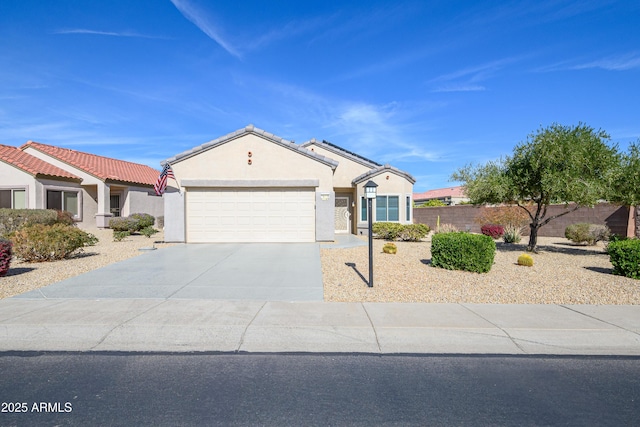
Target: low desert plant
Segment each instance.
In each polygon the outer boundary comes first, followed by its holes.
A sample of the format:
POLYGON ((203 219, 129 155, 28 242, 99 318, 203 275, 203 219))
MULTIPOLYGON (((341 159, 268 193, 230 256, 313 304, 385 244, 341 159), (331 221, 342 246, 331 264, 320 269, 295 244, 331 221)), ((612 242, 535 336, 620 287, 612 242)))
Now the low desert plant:
POLYGON ((373 233, 379 238, 386 240, 396 240, 399 236, 403 228, 402 224, 391 222, 377 222, 373 224, 372 229, 373 233))
POLYGON ((481 233, 488 236, 494 238, 492 239, 497 239, 501 238, 504 234, 504 227, 500 225, 496 224, 486 224, 481 227, 481 233))
POLYGON ((613 274, 620 275, 636 279, 640 279, 640 239, 628 239, 612 242, 610 242, 607 247, 607 252, 609 255, 611 264, 614 266, 613 274))
POLYGON ((140 230, 140 234, 141 234, 149 238, 153 235, 159 232, 159 230, 154 229, 151 225, 140 230))
POLYGON ((393 243, 386 243, 383 247, 382 249, 384 253, 391 254, 396 254, 397 252, 397 246, 393 243))
POLYGON ((10 264, 12 257, 12 245, 11 241, 4 239, 0 239, 0 277, 5 276, 9 270, 10 264))
POLYGON ((453 224, 445 223, 446 224, 442 224, 435 230, 435 234, 448 233, 458 232, 459 231, 457 227, 453 224))
POLYGON ((64 213, 58 213, 61 211, 42 209, 10 209, 4 208, 0 210, 0 237, 5 237, 25 226, 37 224, 52 225, 60 221, 65 222, 64 213))
POLYGON ((568 226, 565 230, 565 237, 575 243, 585 243, 589 245, 595 245, 598 241, 607 240, 610 235, 610 231, 607 226, 587 223, 576 223, 568 226))
POLYGON ((127 237, 130 236, 130 232, 126 230, 121 231, 115 230, 113 230, 113 239, 115 242, 119 242, 123 240, 127 237))
POLYGON ((452 232, 448 233, 440 233, 433 236, 431 249, 432 259, 431 264, 435 267, 439 267, 451 270, 461 270, 481 273, 488 272, 493 264, 496 250, 496 245, 492 238, 484 235, 461 232, 452 232))
POLYGON ((527 254, 523 254, 518 257, 517 262, 518 265, 526 266, 531 267, 534 265, 534 261, 531 255, 527 254))
POLYGON ((91 246, 96 244, 98 240, 94 235, 84 232, 76 227, 62 224, 47 225, 39 224, 26 226, 11 234, 14 254, 19 258, 27 262, 37 262, 59 260, 68 257, 74 252, 86 246, 91 246))
POLYGON ((403 226, 400 232, 399 236, 401 240, 406 241, 419 241, 426 237, 430 231, 429 225, 421 224, 409 224, 403 226))
POLYGON ((509 225, 505 227, 503 236, 502 236, 504 243, 519 243, 521 240, 521 228, 516 226, 509 225))
POLYGON ((518 228, 522 234, 522 228, 530 222, 530 218, 523 208, 516 206, 498 206, 496 207, 482 207, 474 220, 478 225, 491 224, 502 225, 505 229, 509 226, 518 228))
POLYGON ((138 220, 138 231, 139 231, 148 227, 152 227, 154 225, 155 221, 155 217, 149 214, 143 213, 134 213, 129 216, 129 218, 132 218, 138 220))

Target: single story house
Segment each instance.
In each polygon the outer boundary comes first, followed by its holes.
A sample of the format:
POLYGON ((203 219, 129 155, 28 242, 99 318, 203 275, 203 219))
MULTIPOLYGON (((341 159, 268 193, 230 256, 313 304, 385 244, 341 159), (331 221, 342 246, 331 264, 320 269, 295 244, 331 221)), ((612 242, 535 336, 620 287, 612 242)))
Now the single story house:
POLYGON ((457 186, 455 187, 451 187, 431 190, 421 193, 416 193, 412 196, 416 206, 422 205, 431 200, 439 200, 446 205, 457 205, 470 200, 465 194, 462 186, 457 186))
POLYGON ((300 145, 250 125, 241 129, 179 154, 166 160, 173 170, 175 181, 171 181, 165 195, 165 241, 201 243, 210 242, 300 242, 333 241, 338 233, 365 234, 367 227, 367 213, 364 186, 370 179, 377 184, 377 196, 373 206, 373 220, 408 224, 412 222, 412 191, 415 179, 407 173, 388 165, 382 165, 325 141, 312 140, 300 145))
POLYGON ((153 186, 158 177, 159 171, 147 166, 59 147, 29 141, 21 147, 0 146, 0 207, 39 209, 58 209, 71 212, 79 225, 90 228, 96 227, 103 228, 108 227, 109 218, 116 216, 126 216, 132 213, 148 213, 157 217, 163 215, 164 204, 161 197, 156 196, 153 186))

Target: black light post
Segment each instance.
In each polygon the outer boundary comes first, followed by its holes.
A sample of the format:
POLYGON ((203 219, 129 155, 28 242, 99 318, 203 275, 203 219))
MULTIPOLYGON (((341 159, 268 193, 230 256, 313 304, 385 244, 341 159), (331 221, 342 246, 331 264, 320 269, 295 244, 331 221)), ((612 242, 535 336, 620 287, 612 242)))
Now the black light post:
POLYGON ((367 200, 368 232, 369 254, 369 279, 368 286, 373 288, 373 259, 372 226, 373 221, 372 218, 372 200, 376 198, 377 188, 378 185, 372 181, 368 181, 364 187, 365 193, 367 200))

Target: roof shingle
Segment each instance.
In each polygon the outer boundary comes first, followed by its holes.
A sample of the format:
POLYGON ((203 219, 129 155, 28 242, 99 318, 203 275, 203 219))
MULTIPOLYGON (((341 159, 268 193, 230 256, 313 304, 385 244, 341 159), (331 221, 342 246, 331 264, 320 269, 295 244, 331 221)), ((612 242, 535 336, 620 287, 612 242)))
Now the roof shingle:
POLYGON ((30 147, 96 177, 104 181, 108 180, 140 184, 149 185, 155 184, 159 175, 159 171, 148 166, 116 159, 101 156, 82 152, 70 149, 53 146, 32 141, 29 141, 20 148, 23 150, 30 147))
POLYGON ((35 177, 39 175, 62 178, 81 182, 81 178, 73 174, 47 162, 27 153, 16 147, 3 145, 0 145, 0 160, 17 168, 35 177))

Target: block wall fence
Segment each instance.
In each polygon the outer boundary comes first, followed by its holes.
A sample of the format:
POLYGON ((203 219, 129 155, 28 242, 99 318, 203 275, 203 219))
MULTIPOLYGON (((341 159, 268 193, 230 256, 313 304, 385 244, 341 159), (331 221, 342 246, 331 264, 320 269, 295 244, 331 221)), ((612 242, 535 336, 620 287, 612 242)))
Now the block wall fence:
MULTIPOLYGON (((607 225, 613 234, 635 236, 640 234, 640 221, 636 224, 639 208, 632 208, 605 203, 601 203, 592 208, 584 207, 556 219, 539 229, 539 236, 548 237, 564 237, 565 228, 571 224, 582 222, 607 225)), ((456 205, 443 207, 413 208, 414 223, 423 223, 435 230, 438 215, 440 219, 440 224, 448 223, 452 224, 462 231, 469 231, 479 233, 482 225, 474 221, 480 210, 480 206, 466 205, 456 205)), ((547 212, 547 217, 554 215, 566 210, 565 205, 550 205, 547 212)), ((528 235, 530 229, 525 225, 524 235, 528 235)), ((570 210, 572 205, 568 205, 570 210)))

